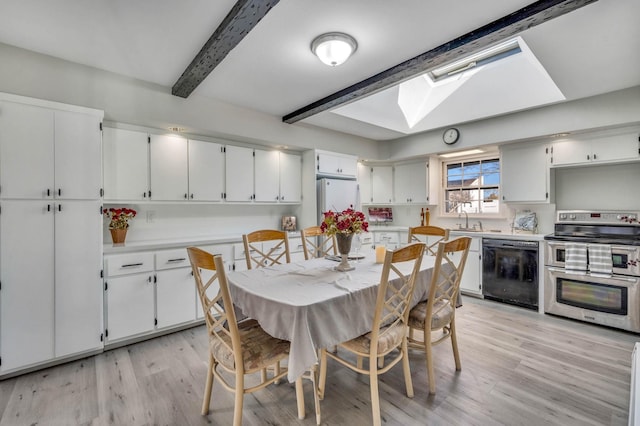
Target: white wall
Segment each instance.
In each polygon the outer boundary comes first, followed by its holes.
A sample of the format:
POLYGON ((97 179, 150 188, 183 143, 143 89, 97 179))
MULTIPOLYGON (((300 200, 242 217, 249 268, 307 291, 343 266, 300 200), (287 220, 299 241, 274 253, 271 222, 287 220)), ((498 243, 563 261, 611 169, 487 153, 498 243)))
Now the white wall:
POLYGON ((381 147, 380 154, 385 158, 393 160, 416 156, 460 150, 488 145, 530 140, 554 134, 569 132, 581 133, 587 130, 611 127, 620 127, 640 123, 640 85, 633 88, 579 100, 507 115, 500 117, 461 124, 456 126, 461 132, 460 140, 450 148, 442 142, 442 129, 423 133, 391 141, 381 147))
POLYGON ((376 142, 367 139, 305 125, 283 123, 280 118, 234 106, 195 94, 186 99, 171 95, 171 88, 148 83, 6 45, 0 43, 0 91, 15 94, 105 110, 105 120, 117 123, 126 123, 165 130, 172 126, 185 127, 189 134, 216 137, 243 142, 271 146, 288 146, 292 149, 310 149, 317 148, 378 158, 378 146, 376 142))

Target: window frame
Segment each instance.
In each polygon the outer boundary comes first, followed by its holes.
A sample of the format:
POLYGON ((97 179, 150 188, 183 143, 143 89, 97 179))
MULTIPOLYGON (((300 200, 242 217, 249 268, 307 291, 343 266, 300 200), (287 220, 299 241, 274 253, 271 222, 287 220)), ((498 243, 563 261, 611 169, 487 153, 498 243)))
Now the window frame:
POLYGON ((475 162, 498 161, 498 167, 499 181, 497 185, 479 185, 471 187, 462 187, 465 188, 481 190, 488 187, 497 187, 498 211, 489 213, 479 212, 467 212, 468 217, 481 218, 504 218, 506 209, 501 199, 502 179, 502 161, 501 156, 497 153, 485 153, 481 155, 464 157, 450 158, 441 160, 441 175, 442 183, 441 204, 440 213, 442 217, 449 218, 458 218, 460 213, 455 211, 451 212, 446 212, 448 190, 453 188, 448 187, 448 166, 452 164, 462 164, 475 162))

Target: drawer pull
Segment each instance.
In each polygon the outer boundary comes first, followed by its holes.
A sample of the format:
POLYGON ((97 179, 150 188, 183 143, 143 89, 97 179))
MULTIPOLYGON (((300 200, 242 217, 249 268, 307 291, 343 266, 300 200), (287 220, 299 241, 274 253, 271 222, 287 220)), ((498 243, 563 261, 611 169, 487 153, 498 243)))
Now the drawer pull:
POLYGON ((186 260, 186 258, 178 258, 174 259, 169 259, 168 258, 167 263, 177 262, 181 262, 186 260))
POLYGON ((142 263, 136 263, 132 264, 126 264, 121 266, 121 268, 126 268, 142 266, 144 264, 142 263))

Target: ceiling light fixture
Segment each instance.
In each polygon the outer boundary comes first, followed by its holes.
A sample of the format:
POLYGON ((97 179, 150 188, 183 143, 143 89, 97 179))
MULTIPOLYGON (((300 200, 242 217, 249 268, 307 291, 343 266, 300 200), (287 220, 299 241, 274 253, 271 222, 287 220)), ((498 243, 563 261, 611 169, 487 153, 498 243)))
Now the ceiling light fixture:
POLYGON ((441 67, 435 69, 430 72, 431 76, 434 80, 453 75, 484 64, 521 52, 521 50, 518 42, 518 38, 514 38, 486 49, 462 59, 441 67))
POLYGON ((331 66, 337 66, 345 62, 357 49, 357 43, 355 39, 347 34, 336 32, 332 32, 323 34, 315 38, 311 44, 311 50, 324 64, 331 66))
POLYGON ((469 150, 461 151, 442 154, 439 155, 440 157, 445 158, 449 158, 463 156, 468 155, 479 154, 484 153, 484 151, 480 149, 471 149, 469 150))

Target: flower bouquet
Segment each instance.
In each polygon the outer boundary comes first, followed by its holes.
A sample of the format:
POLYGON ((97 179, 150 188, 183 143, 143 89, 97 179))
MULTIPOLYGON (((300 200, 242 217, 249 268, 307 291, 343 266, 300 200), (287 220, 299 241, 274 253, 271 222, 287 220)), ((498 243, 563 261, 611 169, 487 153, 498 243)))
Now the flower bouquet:
POLYGON ((339 271, 348 271, 354 269, 348 262, 348 256, 351 246, 353 235, 368 231, 368 223, 363 213, 359 211, 355 211, 351 205, 349 208, 340 212, 328 211, 323 213, 323 219, 320 227, 322 232, 330 236, 335 235, 338 249, 341 255, 341 262, 335 269, 339 271))
POLYGON ((129 225, 129 220, 135 217, 137 213, 135 210, 124 207, 122 208, 105 208, 103 212, 105 216, 110 219, 109 225, 109 229, 111 233, 113 242, 115 244, 124 243, 126 236, 126 232, 129 225))

